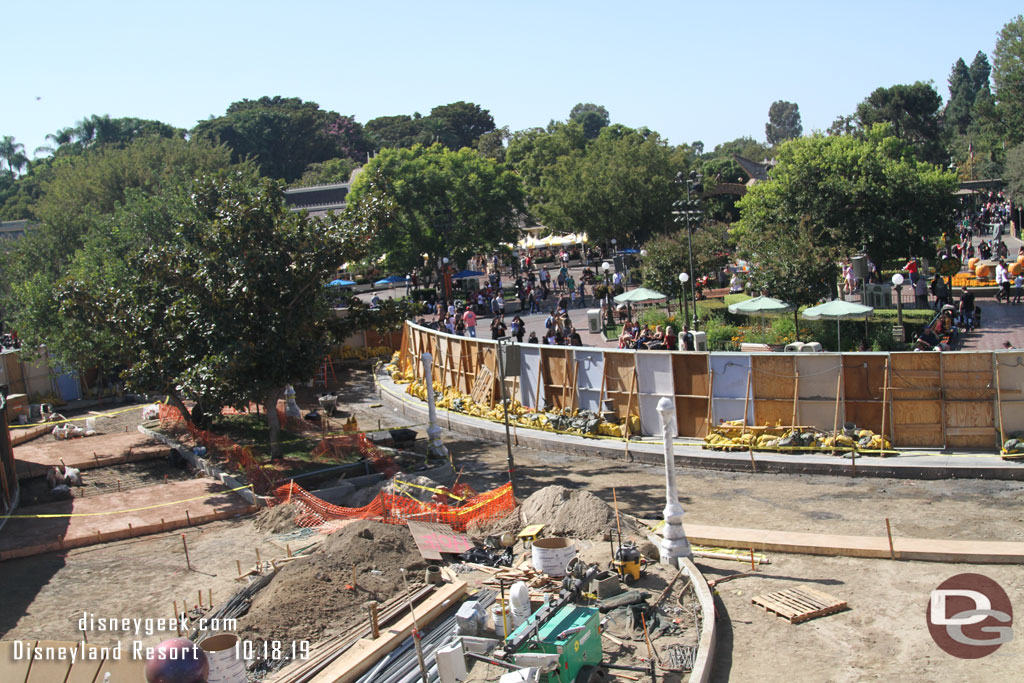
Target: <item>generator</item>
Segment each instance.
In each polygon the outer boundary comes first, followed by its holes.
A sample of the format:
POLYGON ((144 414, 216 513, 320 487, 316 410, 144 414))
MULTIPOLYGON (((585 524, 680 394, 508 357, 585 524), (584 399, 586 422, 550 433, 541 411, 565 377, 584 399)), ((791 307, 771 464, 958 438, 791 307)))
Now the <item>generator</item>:
POLYGON ((600 614, 597 609, 569 604, 562 607, 538 627, 534 623, 544 617, 539 611, 530 617, 513 632, 508 639, 514 642, 518 636, 536 629, 536 634, 518 650, 517 654, 541 653, 558 655, 558 670, 547 674, 541 679, 549 683, 573 683, 584 667, 597 667, 603 658, 599 625, 600 614))

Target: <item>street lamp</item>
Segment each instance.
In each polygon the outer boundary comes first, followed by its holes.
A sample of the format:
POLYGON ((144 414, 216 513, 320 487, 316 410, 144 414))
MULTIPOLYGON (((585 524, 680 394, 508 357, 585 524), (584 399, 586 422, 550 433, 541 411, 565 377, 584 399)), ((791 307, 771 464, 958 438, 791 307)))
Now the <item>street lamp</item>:
POLYGON ((611 303, 611 277, 610 273, 612 266, 607 260, 600 265, 604 275, 606 314, 606 327, 610 327, 614 325, 614 316, 611 303))
MULTIPOLYGON (((701 182, 702 176, 695 171, 690 171, 688 178, 684 178, 683 173, 679 172, 676 177, 676 184, 680 185, 685 182, 687 195, 686 200, 678 200, 673 203, 675 217, 673 222, 685 224, 687 232, 689 271, 693 273, 692 239, 693 221, 699 221, 703 211, 699 209, 700 202, 699 198, 692 198, 692 193, 699 193, 702 189, 701 182)), ((691 294, 694 309, 692 323, 692 329, 697 330, 700 322, 698 318, 695 287, 691 284, 691 294)))
POLYGON ((893 285, 896 289, 897 308, 898 316, 898 325, 901 331, 901 337, 903 333, 902 304, 901 291, 904 281, 903 275, 899 273, 895 273, 891 279, 893 285))
POLYGON ((680 300, 684 307, 684 314, 683 318, 684 324, 689 318, 687 297, 686 296, 686 284, 690 278, 687 272, 681 272, 678 277, 681 286, 680 295, 680 300))
POLYGON ((442 272, 445 295, 445 300, 446 304, 451 304, 451 283, 449 271, 449 258, 444 256, 442 260, 443 268, 443 274, 442 272))

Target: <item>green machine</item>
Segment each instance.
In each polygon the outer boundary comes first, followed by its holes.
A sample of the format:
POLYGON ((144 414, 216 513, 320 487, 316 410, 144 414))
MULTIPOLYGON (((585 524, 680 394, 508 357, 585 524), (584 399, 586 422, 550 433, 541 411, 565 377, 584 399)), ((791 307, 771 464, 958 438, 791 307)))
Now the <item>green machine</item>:
MULTIPOLYGON (((532 652, 558 655, 558 669, 545 675, 547 683, 576 683, 577 677, 585 667, 584 675, 599 665, 602 658, 602 648, 599 630, 599 610, 592 608, 566 604, 545 619, 544 607, 532 615, 509 636, 508 641, 512 643, 521 643, 517 650, 518 654, 532 652)), ((597 675, 604 679, 602 672, 597 675)))

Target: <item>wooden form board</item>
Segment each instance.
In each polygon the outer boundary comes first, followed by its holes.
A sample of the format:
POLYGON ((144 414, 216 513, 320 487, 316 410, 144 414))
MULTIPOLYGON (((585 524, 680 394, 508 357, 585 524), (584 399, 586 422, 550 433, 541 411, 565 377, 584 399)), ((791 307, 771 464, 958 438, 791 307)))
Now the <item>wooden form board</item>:
MULTIPOLYGON (((634 352, 617 352, 609 351, 604 354, 605 360, 604 378, 605 382, 605 399, 611 401, 611 408, 621 421, 626 418, 630 403, 629 397, 633 390, 633 383, 635 379, 634 352)), ((632 404, 635 411, 635 396, 632 404)))
POLYGON ((662 397, 674 398, 674 380, 671 354, 665 350, 652 353, 636 355, 637 381, 635 387, 637 394, 632 405, 638 406, 643 433, 660 433, 662 428, 660 416, 656 408, 662 397))
POLYGON ((550 347, 541 349, 541 361, 540 366, 544 389, 544 394, 547 398, 546 404, 555 410, 561 410, 574 404, 573 370, 574 366, 573 347, 550 347))
MULTIPOLYGON (((357 679, 374 665, 382 657, 393 650, 413 632, 414 624, 411 616, 406 616, 392 626, 381 631, 380 637, 374 640, 365 638, 358 641, 341 656, 312 679, 316 683, 349 683, 357 679)), ((425 601, 415 608, 418 625, 422 628, 429 624, 441 614, 453 606, 466 592, 467 584, 461 580, 444 586, 425 601)))
POLYGON ((892 399, 891 408, 894 446, 909 446, 942 447, 945 443, 942 395, 940 353, 936 352, 891 353, 890 360, 892 370, 890 375, 892 399))
POLYGON ((1024 432, 1024 354, 1018 351, 993 353, 998 387, 997 416, 1003 427, 1003 438, 1008 439, 1016 432, 1024 432))
POLYGON ((710 397, 710 377, 709 354, 703 353, 674 353, 670 355, 672 365, 673 383, 675 393, 677 434, 681 436, 702 438, 708 434, 708 412, 710 397))
POLYGON ((976 448, 997 448, 999 444, 995 413, 996 392, 991 357, 974 353, 940 353, 944 408, 944 427, 947 447, 976 448))
POLYGON ((596 412, 600 410, 600 396, 603 386, 602 377, 604 365, 603 352, 587 349, 575 349, 573 357, 576 365, 576 387, 579 410, 590 410, 596 412))
POLYGON ((754 401, 747 399, 750 388, 751 358, 750 354, 732 353, 710 355, 710 363, 712 375, 712 422, 716 425, 729 420, 743 420, 745 406, 747 424, 754 425, 754 401))

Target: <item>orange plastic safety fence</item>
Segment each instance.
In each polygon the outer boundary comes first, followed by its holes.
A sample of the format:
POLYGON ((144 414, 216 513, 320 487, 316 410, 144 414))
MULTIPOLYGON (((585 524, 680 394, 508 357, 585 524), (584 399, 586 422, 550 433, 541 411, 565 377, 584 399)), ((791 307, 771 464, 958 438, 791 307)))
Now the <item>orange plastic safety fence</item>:
MULTIPOLYGON (((246 474, 247 479, 257 493, 266 494, 274 488, 276 481, 261 465, 259 461, 248 447, 242 447, 229 438, 199 428, 186 421, 185 425, 195 442, 207 448, 210 453, 221 455, 233 466, 246 474)), ((184 420, 178 408, 161 403, 159 410, 161 425, 184 420)))
POLYGON ((516 507, 510 483, 466 500, 460 507, 452 507, 438 503, 417 501, 405 496, 382 492, 363 508, 347 508, 327 503, 292 482, 277 488, 273 493, 277 503, 293 503, 304 509, 296 521, 301 526, 316 526, 337 519, 373 519, 392 524, 404 524, 411 520, 449 524, 455 531, 464 531, 472 521, 485 521, 502 517, 516 507))

